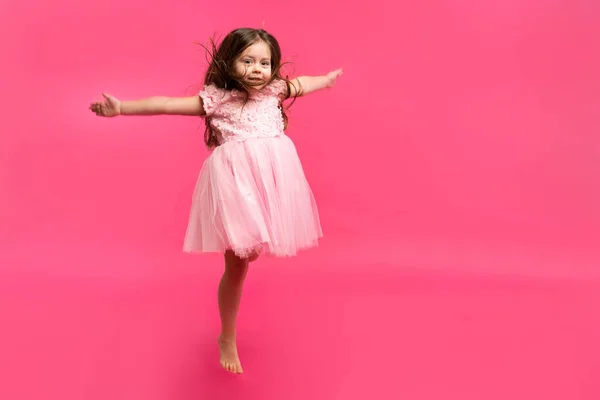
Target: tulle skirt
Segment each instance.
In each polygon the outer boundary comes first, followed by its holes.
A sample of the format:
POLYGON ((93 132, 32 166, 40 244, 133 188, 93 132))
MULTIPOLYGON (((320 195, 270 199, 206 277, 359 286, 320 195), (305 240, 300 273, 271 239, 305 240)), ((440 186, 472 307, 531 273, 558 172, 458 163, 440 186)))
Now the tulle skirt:
POLYGON ((276 137, 253 138, 242 141, 230 141, 218 146, 206 160, 201 170, 194 190, 188 226, 184 242, 184 252, 222 252, 230 250, 243 259, 258 250, 277 256, 292 256, 302 249, 317 246, 322 233, 315 199, 306 178, 294 144, 288 136, 281 135, 276 137))

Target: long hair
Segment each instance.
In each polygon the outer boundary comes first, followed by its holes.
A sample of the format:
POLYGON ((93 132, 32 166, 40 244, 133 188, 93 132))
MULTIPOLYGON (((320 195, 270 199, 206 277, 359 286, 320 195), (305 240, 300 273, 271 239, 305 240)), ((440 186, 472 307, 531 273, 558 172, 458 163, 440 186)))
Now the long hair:
MULTIPOLYGON (((249 85, 243 82, 240 76, 235 74, 235 63, 238 57, 249 47, 253 44, 262 41, 269 46, 271 54, 271 78, 267 85, 276 80, 282 80, 286 82, 288 97, 290 92, 290 85, 293 85, 288 78, 281 75, 281 51, 279 43, 273 36, 263 29, 239 28, 227 34, 217 48, 214 40, 210 39, 209 48, 202 45, 205 49, 209 58, 209 65, 204 78, 204 85, 214 85, 219 88, 227 90, 236 90, 245 94, 244 106, 248 99, 249 85)), ((211 126, 211 118, 207 116, 205 120, 206 127, 204 137, 205 144, 209 149, 220 145, 217 136, 211 126)), ((282 104, 279 105, 284 121, 284 129, 287 128, 288 117, 282 104)))

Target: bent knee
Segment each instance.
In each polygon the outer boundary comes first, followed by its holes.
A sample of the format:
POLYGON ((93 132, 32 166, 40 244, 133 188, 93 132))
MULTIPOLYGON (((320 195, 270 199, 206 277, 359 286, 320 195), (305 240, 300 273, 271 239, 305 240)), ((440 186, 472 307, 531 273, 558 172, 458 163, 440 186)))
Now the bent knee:
POLYGON ((248 262, 253 262, 257 260, 260 256, 260 252, 256 251, 247 257, 248 262))
POLYGON ((227 250, 225 253, 225 257, 228 262, 232 264, 243 264, 246 262, 252 262, 259 258, 261 252, 260 250, 256 250, 244 257, 241 257, 236 254, 231 250, 227 250))

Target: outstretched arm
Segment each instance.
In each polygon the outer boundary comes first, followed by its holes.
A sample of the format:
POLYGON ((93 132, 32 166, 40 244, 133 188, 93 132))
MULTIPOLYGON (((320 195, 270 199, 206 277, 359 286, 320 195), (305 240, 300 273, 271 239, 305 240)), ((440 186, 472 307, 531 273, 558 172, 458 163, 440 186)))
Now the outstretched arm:
POLYGON ((327 88, 330 88, 334 86, 338 77, 342 75, 342 69, 337 69, 323 76, 301 76, 294 79, 291 82, 290 92, 289 97, 297 97, 306 95, 313 92, 327 88))
POLYGON ((111 117, 122 115, 175 115, 204 116, 205 114, 202 100, 200 96, 181 97, 169 97, 157 96, 139 100, 129 101, 121 101, 110 95, 103 93, 104 101, 92 103, 89 108, 93 112, 98 116, 111 117))

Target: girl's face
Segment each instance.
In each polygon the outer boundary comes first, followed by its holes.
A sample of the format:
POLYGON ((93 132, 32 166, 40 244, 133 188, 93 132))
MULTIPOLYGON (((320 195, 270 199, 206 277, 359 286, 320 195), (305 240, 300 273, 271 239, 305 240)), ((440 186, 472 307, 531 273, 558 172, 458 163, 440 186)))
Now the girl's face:
POLYGON ((235 72, 240 76, 242 81, 252 87, 259 90, 265 87, 265 86, 270 79, 272 71, 271 60, 271 53, 269 45, 262 41, 258 41, 247 48, 235 61, 235 72))

